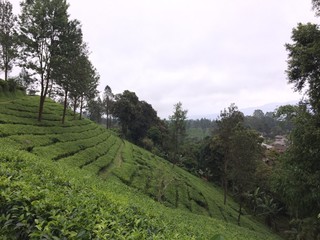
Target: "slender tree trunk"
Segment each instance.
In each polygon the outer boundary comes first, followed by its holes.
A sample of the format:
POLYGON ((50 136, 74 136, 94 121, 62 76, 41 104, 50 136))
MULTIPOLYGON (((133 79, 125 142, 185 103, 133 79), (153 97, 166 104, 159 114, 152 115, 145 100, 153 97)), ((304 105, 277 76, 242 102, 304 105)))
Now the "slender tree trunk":
POLYGON ((38 120, 40 123, 42 119, 42 115, 44 104, 45 99, 44 94, 44 80, 42 75, 41 84, 41 89, 40 98, 39 109, 38 116, 38 120))
POLYGON ((68 93, 68 89, 66 89, 65 92, 64 106, 62 120, 62 124, 64 124, 65 120, 66 111, 67 105, 67 99, 68 93))
POLYGON ((8 81, 8 65, 9 64, 5 63, 5 72, 4 70, 5 74, 5 81, 8 81))
POLYGON ((80 115, 79 119, 81 120, 82 119, 82 115, 83 103, 83 96, 81 96, 80 99, 80 115))
POLYGON ((5 51, 4 63, 4 67, 5 81, 8 81, 8 72, 9 66, 8 55, 7 46, 4 51, 5 51))
POLYGON ((109 129, 109 97, 107 97, 106 104, 106 128, 109 129))
POLYGON ((73 118, 75 121, 76 113, 77 99, 75 96, 74 100, 73 113, 74 117, 73 118))
POLYGON ((46 79, 45 80, 42 72, 41 80, 42 78, 41 83, 41 90, 40 103, 39 108, 38 121, 41 122, 42 118, 42 117, 44 106, 45 101, 48 90, 49 84, 49 72, 48 74, 48 78, 46 79), (45 87, 44 85, 45 82, 45 87))
POLYGON ((107 109, 106 118, 106 128, 109 129, 109 114, 107 109))
POLYGON ((44 105, 45 98, 41 93, 40 99, 39 110, 38 117, 38 121, 41 122, 42 118, 42 116, 44 105))

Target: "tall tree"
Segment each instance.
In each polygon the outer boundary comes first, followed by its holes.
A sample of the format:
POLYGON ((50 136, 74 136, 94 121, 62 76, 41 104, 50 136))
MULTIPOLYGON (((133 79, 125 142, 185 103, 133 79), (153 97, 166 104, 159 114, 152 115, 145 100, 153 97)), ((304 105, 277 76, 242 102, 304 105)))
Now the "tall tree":
POLYGON ((320 137, 319 126, 320 118, 319 114, 314 114, 307 103, 300 103, 300 105, 295 107, 295 112, 290 118, 294 125, 290 138, 291 143, 277 170, 275 185, 278 191, 284 198, 293 215, 297 216, 304 217, 311 213, 320 212, 320 193, 317 189, 320 183, 320 153, 319 149, 320 143, 320 137), (304 196, 302 198, 298 196, 304 196))
POLYGON ((113 102, 114 94, 113 94, 111 89, 109 85, 107 85, 104 90, 103 96, 103 100, 104 112, 106 115, 106 128, 109 129, 110 127, 111 121, 110 116, 113 102))
POLYGON ((79 59, 79 63, 77 66, 79 67, 78 72, 78 83, 72 88, 71 93, 70 91, 72 97, 77 101, 73 102, 79 101, 80 109, 80 120, 82 117, 82 113, 86 102, 88 105, 89 101, 90 101, 95 99, 99 92, 98 93, 97 87, 99 83, 100 76, 97 71, 95 67, 94 67, 89 59, 88 54, 82 54, 80 58, 79 59))
POLYGON ((113 105, 112 111, 114 116, 119 120, 121 127, 121 131, 124 137, 133 142, 137 144, 141 144, 142 139, 146 136, 148 131, 158 120, 157 114, 150 104, 139 100, 135 93, 126 90, 121 94, 117 94, 115 97, 115 101, 113 105))
POLYGON ((172 162, 176 164, 180 161, 181 149, 184 139, 186 135, 186 125, 187 113, 188 111, 183 109, 182 107, 182 103, 178 101, 178 103, 174 105, 174 110, 173 115, 169 116, 169 129, 171 137, 172 149, 172 162))
POLYGON ((217 121, 216 138, 220 145, 222 149, 223 155, 223 160, 222 162, 223 166, 221 166, 222 170, 222 181, 224 192, 224 204, 226 204, 227 195, 228 187, 228 183, 230 163, 233 159, 232 151, 232 146, 231 142, 233 134, 238 127, 242 127, 244 121, 244 117, 242 112, 240 112, 235 104, 231 104, 229 107, 220 113, 220 117, 217 121))
POLYGON ((265 115, 263 111, 259 109, 256 109, 255 111, 254 109, 253 116, 254 117, 261 119, 265 116, 265 115))
POLYGON ((32 1, 23 1, 21 4, 22 9, 20 17, 20 27, 22 47, 23 56, 25 64, 22 65, 28 69, 30 69, 37 78, 40 83, 40 96, 38 121, 41 121, 44 107, 44 103, 47 95, 52 72, 55 67, 56 61, 52 60, 57 57, 57 48, 60 41, 59 41, 68 23, 68 13, 67 15, 68 5, 65 0, 34 0, 32 1))
POLYGON ((62 123, 64 123, 65 119, 67 105, 68 95, 72 88, 76 88, 79 83, 79 74, 81 73, 80 69, 83 68, 81 58, 84 51, 84 48, 82 40, 82 33, 81 29, 80 24, 77 20, 69 21, 66 27, 63 31, 60 37, 58 44, 56 57, 54 57, 52 61, 54 62, 55 67, 52 72, 52 78, 56 80, 57 84, 58 84, 63 88, 64 92, 64 108, 62 118, 62 123))
POLYGON ((6 82, 8 79, 8 73, 11 71, 13 62, 17 57, 17 47, 18 47, 16 27, 17 18, 12 11, 12 5, 9 1, 5 0, 1 0, 0 3, 0 57, 1 55, 0 64, 0 69, 4 71, 4 75, 6 82))
POLYGON ((124 137, 129 138, 130 138, 130 124, 135 121, 137 115, 136 113, 139 100, 135 93, 127 90, 126 90, 121 94, 117 94, 115 97, 115 105, 114 103, 113 108, 112 112, 113 112, 115 117, 119 120, 121 127, 121 131, 124 137))
POLYGON ((102 101, 100 97, 96 98, 98 99, 90 99, 88 102, 87 108, 88 112, 88 116, 91 120, 96 122, 100 124, 101 122, 102 117, 103 113, 103 106, 102 101))
POLYGON ((288 65, 287 72, 289 83, 294 84, 294 90, 300 92, 306 90, 307 95, 309 98, 310 103, 314 111, 320 114, 320 69, 319 65, 320 57, 320 30, 318 25, 309 23, 307 24, 303 24, 299 23, 297 27, 293 29, 291 39, 292 37, 293 43, 291 44, 286 44, 286 48, 289 53, 288 60, 288 65))
MULTIPOLYGON (((318 25, 309 23, 304 25, 300 23, 292 32, 293 44, 286 44, 287 51, 289 52, 287 74, 290 83, 294 84, 295 91, 305 91, 307 96, 306 100, 295 107, 287 106, 277 112, 293 122, 293 129, 290 135, 290 144, 286 154, 284 155, 273 174, 272 182, 273 190, 277 192, 285 203, 292 218, 299 222, 299 238, 304 239, 320 239, 319 231, 320 227, 319 217, 320 209, 320 193, 319 189, 320 183, 320 90, 320 70, 319 66, 320 56, 320 30, 318 25)), ((320 5, 320 1, 314 0, 313 5, 319 16, 320 5)))
POLYGON ((255 188, 255 174, 257 166, 258 160, 262 160, 262 145, 261 147, 262 140, 257 132, 253 130, 247 129, 241 126, 237 126, 232 135, 230 141, 230 158, 231 156, 229 178, 236 189, 236 194, 239 200, 239 206, 238 225, 240 225, 240 220, 242 213, 242 209, 245 197, 245 193, 250 191, 255 188))

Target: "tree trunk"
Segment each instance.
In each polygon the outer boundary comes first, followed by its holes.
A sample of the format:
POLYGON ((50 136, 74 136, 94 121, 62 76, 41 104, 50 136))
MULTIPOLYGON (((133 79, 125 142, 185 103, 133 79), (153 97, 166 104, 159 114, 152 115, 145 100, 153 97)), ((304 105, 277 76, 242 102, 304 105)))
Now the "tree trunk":
POLYGON ((82 119, 82 115, 83 101, 83 96, 81 96, 80 99, 80 115, 79 119, 81 120, 82 119))
POLYGON ((77 99, 77 97, 74 97, 74 101, 73 112, 74 117, 73 118, 75 121, 76 113, 77 99))
POLYGON ((41 95, 40 98, 39 109, 38 116, 38 120, 40 123, 42 119, 42 115, 44 106, 45 96, 41 95))
POLYGON ((46 79, 45 80, 42 72, 41 81, 41 89, 40 102, 39 106, 38 121, 41 122, 42 118, 43 108, 44 110, 44 104, 48 90, 49 82, 49 72, 48 74, 48 78, 46 79), (44 85, 45 82, 45 87, 44 85))
POLYGON ((8 67, 6 63, 5 65, 5 72, 4 70, 5 74, 5 81, 8 81, 8 67))
POLYGON ((66 111, 67 105, 67 101, 68 91, 66 88, 65 93, 64 106, 62 120, 62 124, 64 124, 65 120, 66 111))
MULTIPOLYGON (((4 62, 4 67, 5 81, 8 81, 8 74, 9 64, 8 55, 8 51, 6 51, 5 55, 6 54, 4 62)), ((5 49, 7 50, 7 48, 5 49)))

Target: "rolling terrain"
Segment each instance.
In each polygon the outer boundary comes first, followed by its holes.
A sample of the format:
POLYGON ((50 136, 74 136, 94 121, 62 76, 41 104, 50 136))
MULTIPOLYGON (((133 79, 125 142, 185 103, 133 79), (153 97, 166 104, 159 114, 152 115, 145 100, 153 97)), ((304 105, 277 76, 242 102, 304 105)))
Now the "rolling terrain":
POLYGON ((73 116, 71 110, 67 115, 65 124, 61 124, 62 106, 51 100, 46 101, 42 122, 37 122, 38 96, 21 96, 13 98, 0 96, 0 239, 164 239, 213 239, 216 234, 221 234, 226 239, 275 239, 279 238, 250 216, 242 215, 241 226, 237 226, 238 206, 230 197, 227 202, 227 206, 223 204, 222 190, 200 179, 145 150, 121 139, 112 132, 86 119, 78 120, 78 116, 73 116))

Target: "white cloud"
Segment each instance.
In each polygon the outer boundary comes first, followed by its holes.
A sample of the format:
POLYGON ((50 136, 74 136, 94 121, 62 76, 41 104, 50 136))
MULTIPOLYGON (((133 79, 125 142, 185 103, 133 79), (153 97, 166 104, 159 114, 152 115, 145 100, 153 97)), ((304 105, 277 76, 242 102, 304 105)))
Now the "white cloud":
MULTIPOLYGON (((151 103, 161 117, 167 117, 172 113, 173 105, 180 100, 189 111, 189 115, 205 115, 219 112, 234 101, 240 108, 257 106, 272 102, 285 102, 300 98, 287 84, 285 73, 287 55, 284 44, 290 41, 291 30, 300 22, 316 21, 311 10, 311 1, 299 0, 246 0, 242 1, 232 0, 221 1, 203 0, 107 0, 103 1, 97 0, 87 1, 69 0, 71 17, 79 19, 82 23, 85 41, 87 41, 92 52, 91 59, 101 75, 100 91, 108 84, 116 94, 128 89, 135 92, 139 98, 151 103)), ((17 4, 17 0, 12 1, 17 4)))

